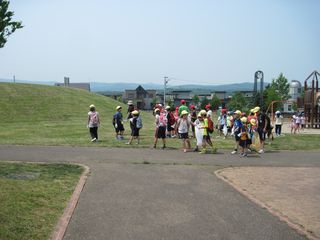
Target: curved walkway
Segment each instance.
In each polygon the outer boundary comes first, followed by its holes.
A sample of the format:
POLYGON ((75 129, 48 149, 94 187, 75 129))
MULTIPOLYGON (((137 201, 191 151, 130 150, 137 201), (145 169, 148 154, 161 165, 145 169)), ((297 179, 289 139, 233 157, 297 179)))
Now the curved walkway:
MULTIPOLYGON (((0 148, 0 160, 47 162, 68 162, 81 163, 90 167, 91 171, 65 235, 64 239, 213 239, 305 239, 305 237, 291 228, 284 222, 248 199, 228 184, 215 176, 213 172, 228 167, 247 167, 252 166, 269 167, 294 167, 299 168, 320 167, 320 152, 268 152, 263 155, 254 154, 245 159, 223 152, 214 155, 210 154, 184 153, 174 150, 132 149, 112 148, 25 146, 2 146, 0 148)), ((319 196, 319 189, 313 194, 319 196)))

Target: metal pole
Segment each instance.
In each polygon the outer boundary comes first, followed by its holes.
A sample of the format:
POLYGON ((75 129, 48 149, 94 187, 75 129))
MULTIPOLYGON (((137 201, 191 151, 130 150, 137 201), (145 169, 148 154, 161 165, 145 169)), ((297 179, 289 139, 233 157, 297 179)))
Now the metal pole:
POLYGON ((165 76, 164 79, 164 102, 163 103, 165 108, 166 104, 166 84, 168 83, 168 79, 167 81, 168 77, 165 76))
POLYGON ((262 107, 263 103, 263 95, 264 81, 264 73, 261 71, 260 70, 261 76, 260 82, 261 80, 260 85, 260 94, 261 92, 260 97, 260 107, 262 107))
POLYGON ((264 79, 264 73, 260 70, 259 70, 255 72, 254 87, 254 91, 257 92, 258 85, 257 82, 259 78, 260 81, 260 107, 262 107, 263 101, 263 95, 264 79))

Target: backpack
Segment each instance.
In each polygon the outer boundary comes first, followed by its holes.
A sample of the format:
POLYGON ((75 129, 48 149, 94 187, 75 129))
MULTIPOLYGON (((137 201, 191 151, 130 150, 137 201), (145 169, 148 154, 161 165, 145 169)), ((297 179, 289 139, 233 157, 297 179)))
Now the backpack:
POLYGON ((97 112, 92 112, 92 114, 90 116, 90 121, 92 125, 98 125, 99 121, 98 120, 98 116, 97 112))
POLYGON ((159 125, 162 126, 166 126, 167 125, 167 121, 165 120, 167 120, 165 115, 166 114, 160 113, 159 121, 159 125))
POLYGON ((116 114, 114 114, 113 116, 112 123, 114 127, 116 123, 116 114))
POLYGON ((169 114, 169 124, 170 126, 174 125, 176 121, 174 116, 172 112, 167 113, 169 114))
POLYGON ((141 129, 143 126, 142 120, 140 116, 138 116, 136 120, 136 128, 141 129))
POLYGON ((206 118, 208 119, 208 129, 207 129, 209 133, 213 133, 214 129, 214 125, 212 120, 211 117, 206 118))

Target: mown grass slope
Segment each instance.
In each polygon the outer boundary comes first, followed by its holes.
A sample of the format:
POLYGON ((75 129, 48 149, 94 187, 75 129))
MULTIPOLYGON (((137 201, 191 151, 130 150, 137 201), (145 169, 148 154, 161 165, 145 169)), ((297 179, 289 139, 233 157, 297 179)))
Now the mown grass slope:
MULTIPOLYGON (((126 105, 107 97, 78 89, 51 86, 24 84, 20 84, 0 83, 0 104, 1 108, 0 121, 0 144, 30 144, 53 145, 92 145, 89 139, 89 132, 86 127, 87 123, 87 115, 90 103, 96 105, 97 110, 100 114, 101 120, 101 126, 99 130, 100 145, 114 146, 123 145, 123 142, 115 141, 112 123, 112 117, 115 112, 116 106, 121 105, 125 117, 127 107, 126 105)), ((145 129, 151 128, 153 118, 151 113, 142 113, 145 129)), ((129 123, 126 123, 126 132, 129 133, 129 123)))
MULTIPOLYGON (((0 144, 66 145, 83 146, 96 146, 129 147, 126 144, 131 132, 128 122, 125 122, 125 141, 119 141, 115 140, 115 136, 114 129, 112 125, 112 117, 115 112, 116 106, 121 105, 123 108, 123 115, 126 115, 127 108, 126 104, 121 103, 110 98, 78 89, 51 86, 24 84, 0 83, 0 104, 1 108, 0 121, 0 144), (101 121, 101 126, 99 129, 99 143, 90 143, 89 131, 86 127, 88 109, 90 104, 95 104, 100 115, 101 121)), ((302 150, 320 149, 320 135, 311 135, 287 134, 285 137, 277 138, 271 145, 267 144, 267 150, 302 150)), ((141 113, 143 121, 143 128, 140 132, 141 136, 141 144, 138 146, 133 142, 133 147, 149 147, 153 145, 154 133, 154 118, 151 111, 141 113)), ((234 141, 232 136, 227 139, 219 138, 216 130, 212 136, 214 144, 218 149, 227 149, 232 150, 234 146, 234 141)), ((176 139, 167 139, 167 147, 180 148, 182 144, 180 140, 176 139)), ((195 140, 191 138, 191 143, 194 148, 195 140)), ((217 116, 215 116, 213 121, 217 122, 217 116)), ((160 140, 158 147, 163 146, 160 140)))

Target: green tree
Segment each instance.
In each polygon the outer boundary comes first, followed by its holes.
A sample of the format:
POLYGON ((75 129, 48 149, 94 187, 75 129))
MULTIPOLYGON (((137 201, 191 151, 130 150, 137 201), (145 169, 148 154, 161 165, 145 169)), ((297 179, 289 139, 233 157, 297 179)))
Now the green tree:
POLYGON ((9 6, 9 1, 5 0, 0 0, 0 48, 3 48, 6 42, 7 42, 7 38, 17 29, 22 28, 22 22, 18 21, 12 21, 12 18, 14 14, 14 12, 8 10, 9 6))
POLYGON ((199 105, 197 104, 201 101, 200 100, 198 95, 194 95, 192 99, 193 103, 197 106, 199 105))
POLYGON ((274 109, 278 109, 282 107, 281 99, 280 95, 279 95, 277 90, 269 84, 270 85, 267 85, 265 90, 264 91, 264 106, 268 107, 272 102, 273 101, 279 101, 274 104, 274 109))
POLYGON ((221 104, 221 100, 218 98, 216 94, 214 94, 211 100, 211 105, 213 109, 213 110, 217 110, 221 104))
POLYGON ((290 83, 289 85, 287 78, 282 74, 284 73, 280 73, 280 74, 278 77, 278 78, 272 80, 270 87, 274 89, 277 94, 280 98, 280 100, 285 101, 289 99, 290 97, 289 93, 290 83))
MULTIPOLYGON (((171 98, 170 97, 167 101, 167 106, 170 106, 172 109, 173 103, 173 102, 171 98)), ((166 107, 166 106, 165 105, 165 107, 166 107)))
POLYGON ((209 100, 205 97, 204 97, 201 102, 201 109, 205 109, 205 107, 209 102, 209 100))
POLYGON ((290 97, 289 93, 290 83, 289 85, 287 78, 281 73, 279 74, 278 78, 272 80, 271 84, 268 85, 264 91, 264 103, 265 107, 269 107, 272 102, 272 101, 276 101, 273 106, 274 109, 281 109, 283 106, 283 101, 287 101, 290 97))
POLYGON ((235 92, 231 99, 231 100, 228 105, 228 108, 235 110, 239 110, 246 111, 247 109, 247 102, 243 93, 239 92, 235 92))

